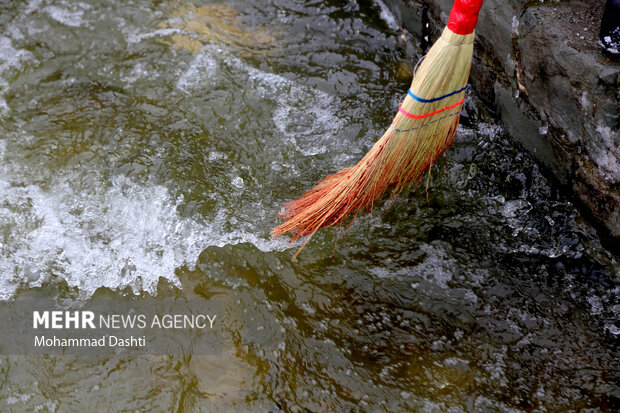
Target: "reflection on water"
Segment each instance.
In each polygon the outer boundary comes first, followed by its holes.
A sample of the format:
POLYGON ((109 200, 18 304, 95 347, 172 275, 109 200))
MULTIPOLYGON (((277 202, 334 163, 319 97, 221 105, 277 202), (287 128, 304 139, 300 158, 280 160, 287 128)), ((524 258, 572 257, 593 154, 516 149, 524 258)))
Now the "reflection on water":
POLYGON ((0 297, 3 301, 50 294, 61 299, 100 300, 119 294, 225 301, 221 356, 72 358, 68 357, 0 357, 0 411, 90 411, 105 403, 113 410, 196 411, 534 411, 614 411, 618 402, 618 343, 620 309, 617 258, 604 249, 570 202, 547 182, 530 159, 513 146, 473 97, 469 96, 456 145, 433 170, 428 198, 424 188, 400 197, 378 215, 358 220, 334 250, 335 231, 318 233, 295 263, 290 259, 295 246, 269 237, 281 202, 295 197, 324 175, 357 162, 388 124, 404 90, 395 75, 404 60, 414 62, 420 55, 380 18, 381 8, 372 2, 226 1, 183 2, 36 0, 0 3, 0 297))

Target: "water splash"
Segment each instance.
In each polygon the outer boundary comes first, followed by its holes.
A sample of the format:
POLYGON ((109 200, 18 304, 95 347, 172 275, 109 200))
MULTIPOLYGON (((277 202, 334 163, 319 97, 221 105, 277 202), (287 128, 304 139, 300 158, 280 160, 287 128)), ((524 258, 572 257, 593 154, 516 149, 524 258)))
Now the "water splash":
POLYGON ((191 62, 186 70, 182 72, 176 85, 178 89, 188 94, 196 94, 205 88, 212 89, 225 86, 229 80, 226 76, 226 72, 233 72, 237 78, 240 71, 247 80, 248 87, 239 92, 246 94, 265 103, 262 109, 266 110, 271 107, 271 116, 275 127, 285 141, 290 143, 304 155, 309 156, 326 152, 340 141, 336 138, 344 126, 344 121, 336 115, 340 104, 336 98, 322 91, 301 85, 279 74, 265 72, 249 65, 239 58, 219 48, 212 46, 205 46, 202 50, 191 62))
POLYGON ((22 68, 25 63, 33 59, 33 55, 28 51, 15 48, 11 39, 4 36, 0 36, 0 111, 9 110, 3 95, 8 84, 4 77, 7 72, 11 70, 18 70, 22 68))
POLYGON ((11 299, 19 287, 35 287, 51 281, 64 280, 71 287, 76 287, 88 297, 101 287, 116 289, 131 288, 136 295, 145 292, 155 295, 160 277, 180 288, 181 284, 175 274, 175 269, 184 265, 192 267, 201 251, 211 245, 219 246, 252 243, 263 251, 283 250, 287 247, 285 243, 262 239, 256 235, 240 231, 225 232, 221 227, 222 217, 217 217, 210 224, 191 217, 180 216, 178 210, 183 200, 173 198, 165 187, 156 185, 142 186, 123 176, 116 176, 108 183, 101 181, 92 188, 74 187, 69 180, 62 180, 46 189, 35 185, 18 186, 5 180, 0 180, 0 227, 3 237, 0 247, 0 300, 11 299))
POLYGON ((44 11, 55 21, 64 25, 72 27, 80 27, 88 25, 89 21, 84 18, 84 12, 92 8, 90 5, 83 3, 72 3, 68 4, 62 4, 63 7, 55 6, 48 6, 44 8, 44 11))

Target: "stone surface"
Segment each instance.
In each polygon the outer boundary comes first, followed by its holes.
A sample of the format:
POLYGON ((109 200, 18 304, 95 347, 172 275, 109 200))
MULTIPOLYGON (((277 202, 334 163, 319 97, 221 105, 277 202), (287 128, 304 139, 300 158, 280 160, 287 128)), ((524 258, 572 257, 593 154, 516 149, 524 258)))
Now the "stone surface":
MULTIPOLYGON (((501 121, 515 141, 532 154, 559 183, 572 192, 584 211, 603 231, 603 235, 620 239, 620 142, 618 109, 619 99, 619 65, 602 54, 598 36, 604 0, 485 0, 480 15, 470 81, 483 101, 495 110, 501 121)), ((384 0, 406 29, 416 37, 435 40, 447 22, 453 0, 384 0)))

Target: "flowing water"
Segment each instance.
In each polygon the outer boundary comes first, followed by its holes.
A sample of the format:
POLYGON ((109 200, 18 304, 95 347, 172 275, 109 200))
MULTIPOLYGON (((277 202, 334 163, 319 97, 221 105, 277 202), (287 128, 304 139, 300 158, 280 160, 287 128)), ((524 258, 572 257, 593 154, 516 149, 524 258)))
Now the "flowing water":
POLYGON ((33 0, 0 2, 0 299, 7 302, 36 297, 95 302, 117 297, 221 301, 221 352, 212 355, 158 356, 4 356, 0 358, 0 411, 118 411, 502 411, 614 411, 620 399, 618 258, 602 247, 595 233, 570 202, 506 136, 472 94, 468 95, 456 144, 433 169, 428 194, 424 184, 368 217, 358 219, 334 249, 337 232, 319 231, 294 263, 290 259, 297 246, 269 236, 282 202, 295 197, 325 175, 357 162, 389 124, 410 80, 397 74, 420 57, 419 41, 399 31, 376 2, 264 0, 202 2, 162 1, 33 0))

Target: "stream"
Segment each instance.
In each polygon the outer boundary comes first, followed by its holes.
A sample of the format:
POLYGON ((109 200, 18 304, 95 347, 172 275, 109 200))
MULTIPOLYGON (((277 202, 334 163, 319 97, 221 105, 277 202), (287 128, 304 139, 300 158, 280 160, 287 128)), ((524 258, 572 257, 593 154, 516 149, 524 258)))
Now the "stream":
POLYGON ((0 355, 0 412, 132 411, 443 412, 619 411, 620 405, 620 264, 566 195, 510 139, 470 88, 455 144, 432 169, 428 190, 425 182, 354 222, 345 236, 332 229, 318 231, 294 262, 291 258, 300 244, 269 236, 282 203, 295 198, 326 175, 356 163, 388 127, 410 82, 407 72, 422 56, 421 41, 402 32, 379 3, 371 1, 230 0, 212 1, 30 0, 0 2, 0 301, 10 303, 47 297, 64 302, 105 304, 107 300, 184 300, 218 302, 221 349, 216 354, 63 356, 0 355))

